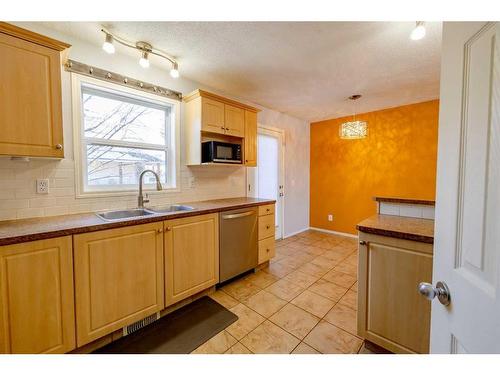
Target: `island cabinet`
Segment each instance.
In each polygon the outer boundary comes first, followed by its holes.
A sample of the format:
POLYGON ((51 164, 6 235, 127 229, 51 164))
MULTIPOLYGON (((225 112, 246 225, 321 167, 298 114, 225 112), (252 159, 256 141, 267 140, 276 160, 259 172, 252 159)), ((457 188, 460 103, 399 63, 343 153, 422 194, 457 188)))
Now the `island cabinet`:
POLYGON ((1 58, 0 81, 0 99, 2 106, 0 113, 0 155, 64 158, 61 92, 61 53, 71 46, 62 42, 32 32, 7 23, 0 22, 0 54, 1 58))
POLYGON ((164 222, 165 276, 165 293, 166 307, 171 305, 215 285, 219 279, 219 244, 218 213, 169 220, 164 222))
POLYGON ((183 97, 185 104, 184 120, 186 163, 190 165, 201 165, 201 143, 210 140, 240 144, 244 155, 243 164, 249 166, 256 166, 257 158, 257 109, 248 105, 202 90, 197 90, 183 97))
POLYGON ((163 222, 159 222, 74 235, 74 255, 77 343, 80 346, 160 311, 164 308, 163 249, 163 222))
POLYGON ((395 353, 429 353, 430 323, 430 313, 431 303, 417 292, 417 288, 420 282, 432 282, 433 244, 359 232, 358 293, 358 335, 395 353))
POLYGON ((73 285, 73 272, 71 236, 4 246, 0 246, 0 353, 24 353, 28 354, 45 353, 64 353, 75 348, 74 302, 73 285))

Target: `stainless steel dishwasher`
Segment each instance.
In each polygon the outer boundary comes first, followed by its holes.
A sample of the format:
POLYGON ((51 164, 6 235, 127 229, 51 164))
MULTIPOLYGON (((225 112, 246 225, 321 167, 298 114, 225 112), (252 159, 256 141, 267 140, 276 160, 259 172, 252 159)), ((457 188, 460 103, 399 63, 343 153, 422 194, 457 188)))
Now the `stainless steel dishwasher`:
POLYGON ((219 243, 220 247, 219 262, 219 282, 223 282, 254 268, 258 265, 258 208, 247 208, 221 212, 219 218, 219 243))

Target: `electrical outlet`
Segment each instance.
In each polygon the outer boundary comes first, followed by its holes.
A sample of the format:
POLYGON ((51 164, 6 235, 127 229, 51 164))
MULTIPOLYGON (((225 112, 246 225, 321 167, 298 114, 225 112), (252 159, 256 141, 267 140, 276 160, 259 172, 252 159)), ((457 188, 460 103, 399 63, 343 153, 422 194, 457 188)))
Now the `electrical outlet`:
POLYGON ((328 214, 328 221, 331 221, 329 222, 333 221, 333 215, 332 214, 328 214))
POLYGON ((37 179, 36 182, 36 190, 37 194, 48 194, 49 192, 49 179, 37 179))

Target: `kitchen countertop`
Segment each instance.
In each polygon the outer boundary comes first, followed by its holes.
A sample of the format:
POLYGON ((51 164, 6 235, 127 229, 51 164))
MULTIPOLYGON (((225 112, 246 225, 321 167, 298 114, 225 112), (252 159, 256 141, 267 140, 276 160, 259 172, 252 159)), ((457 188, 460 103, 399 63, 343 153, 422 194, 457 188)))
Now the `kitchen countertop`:
POLYGON ((375 196, 373 199, 378 202, 396 203, 409 204, 426 205, 431 206, 435 206, 435 201, 431 200, 415 199, 410 198, 390 197, 385 197, 375 196))
POLYGON ((357 225, 357 229, 362 232, 379 235, 386 236, 432 244, 434 241, 434 220, 417 218, 378 214, 364 220, 357 225))
POLYGON ((244 208, 274 203, 274 200, 255 198, 239 197, 241 198, 233 198, 212 200, 191 202, 182 202, 182 204, 194 207, 194 210, 188 211, 182 211, 149 215, 145 217, 138 217, 122 219, 114 221, 106 221, 100 218, 94 212, 87 213, 14 220, 0 221, 0 246, 70 235, 108 229, 154 222, 178 218, 218 212, 234 209, 244 208))

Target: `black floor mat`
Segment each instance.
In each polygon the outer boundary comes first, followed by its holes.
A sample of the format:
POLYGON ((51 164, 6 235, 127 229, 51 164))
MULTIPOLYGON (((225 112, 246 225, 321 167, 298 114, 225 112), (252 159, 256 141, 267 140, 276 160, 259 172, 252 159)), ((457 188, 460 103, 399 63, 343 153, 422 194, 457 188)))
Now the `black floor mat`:
POLYGON ((138 331, 109 344, 95 351, 96 354, 187 354, 223 330, 238 319, 236 315, 209 297, 205 296, 181 308, 138 331))

